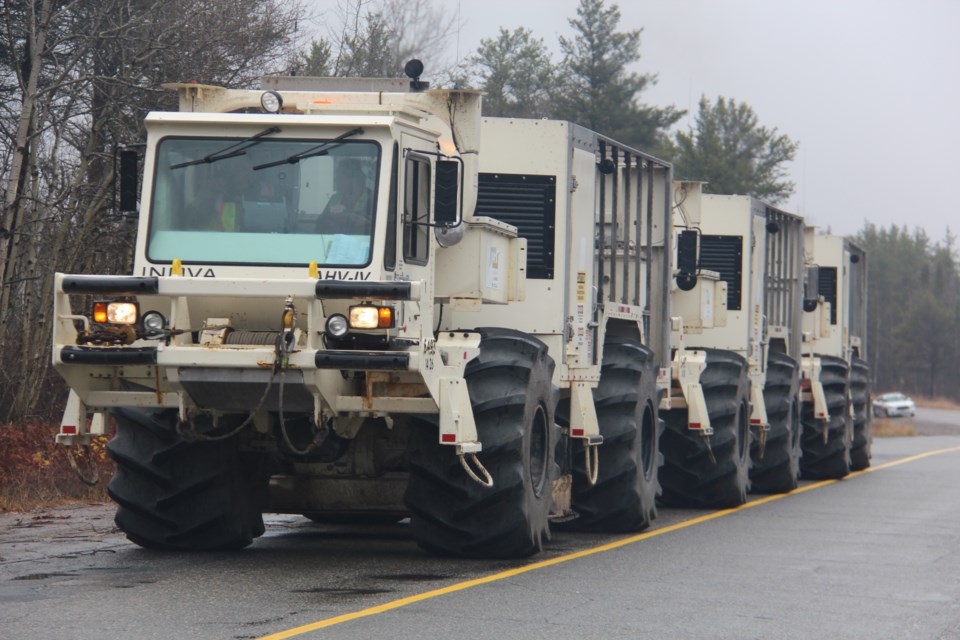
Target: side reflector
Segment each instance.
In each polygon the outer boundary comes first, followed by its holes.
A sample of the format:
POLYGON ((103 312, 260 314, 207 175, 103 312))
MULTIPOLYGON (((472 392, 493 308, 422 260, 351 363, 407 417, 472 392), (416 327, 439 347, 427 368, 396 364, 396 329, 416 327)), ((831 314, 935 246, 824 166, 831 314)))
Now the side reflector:
POLYGON ((572 430, 571 428, 571 433, 572 437, 584 437, 585 432, 584 429, 580 428, 573 428, 572 430))
POLYGON ((441 435, 441 443, 452 443, 456 442, 456 434, 445 433, 441 435))
POLYGON ((61 428, 61 433, 69 435, 77 435, 78 430, 76 425, 63 425, 61 428))

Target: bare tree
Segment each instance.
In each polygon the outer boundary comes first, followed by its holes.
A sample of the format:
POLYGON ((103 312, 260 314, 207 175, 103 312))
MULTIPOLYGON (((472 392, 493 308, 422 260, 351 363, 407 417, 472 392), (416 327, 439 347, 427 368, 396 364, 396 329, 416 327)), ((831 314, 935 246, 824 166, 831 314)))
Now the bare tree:
POLYGON ((357 77, 402 77, 405 62, 414 57, 425 60, 433 78, 448 74, 451 66, 445 57, 445 49, 456 32, 456 17, 446 13, 442 6, 431 0, 340 0, 335 10, 325 17, 326 35, 314 40, 302 57, 300 72, 305 75, 357 77))
POLYGON ((300 4, 271 0, 7 0, 0 11, 3 28, 0 53, 13 54, 0 59, 0 91, 6 99, 0 113, 0 159, 3 163, 3 209, 0 221, 0 418, 17 419, 33 413, 45 390, 58 383, 49 373, 49 310, 51 306, 54 271, 114 273, 129 272, 134 226, 116 216, 112 208, 115 148, 143 139, 142 118, 149 109, 175 108, 175 96, 158 88, 162 82, 192 80, 235 87, 252 85, 261 74, 286 71, 299 46, 297 27, 303 12, 300 4))

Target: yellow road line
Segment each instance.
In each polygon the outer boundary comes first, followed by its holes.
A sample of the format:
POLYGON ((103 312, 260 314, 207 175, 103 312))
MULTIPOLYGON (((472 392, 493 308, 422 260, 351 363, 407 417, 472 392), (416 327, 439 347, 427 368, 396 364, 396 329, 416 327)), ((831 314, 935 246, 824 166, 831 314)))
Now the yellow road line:
POLYGON ((960 451, 960 446, 924 452, 852 473, 842 480, 824 480, 800 487, 789 493, 765 496, 737 507, 718 511, 609 543, 475 579, 459 583, 396 600, 380 605, 330 618, 258 638, 257 640, 282 640, 349 621, 380 614, 419 602, 509 578, 518 575, 616 549, 661 535, 693 526, 788 497, 847 480, 851 478, 937 455, 960 451))

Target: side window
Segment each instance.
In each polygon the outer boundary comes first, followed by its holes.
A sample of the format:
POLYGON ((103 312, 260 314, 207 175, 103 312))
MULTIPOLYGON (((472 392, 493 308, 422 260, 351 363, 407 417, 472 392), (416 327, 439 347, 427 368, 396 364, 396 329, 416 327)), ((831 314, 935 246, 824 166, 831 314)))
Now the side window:
POLYGON ((384 250, 384 268, 391 271, 396 268, 397 250, 397 213, 399 160, 398 146, 395 142, 393 149, 390 185, 390 191, 384 250))
POLYGON ((429 160, 418 157, 409 157, 406 162, 405 169, 403 227, 403 254, 406 261, 413 264, 426 264, 428 260, 431 180, 429 160))

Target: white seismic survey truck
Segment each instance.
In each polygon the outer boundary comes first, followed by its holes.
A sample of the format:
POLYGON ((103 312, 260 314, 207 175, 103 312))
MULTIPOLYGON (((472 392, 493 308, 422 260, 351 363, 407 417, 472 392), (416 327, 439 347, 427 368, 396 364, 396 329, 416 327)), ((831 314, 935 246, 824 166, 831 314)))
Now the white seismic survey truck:
POLYGON ((805 234, 805 260, 807 264, 802 363, 803 425, 801 470, 804 477, 814 479, 840 478, 855 470, 865 469, 870 466, 872 437, 870 421, 870 370, 866 360, 867 258, 865 251, 847 238, 817 232, 814 227, 807 227, 805 234))
POLYGON ((688 406, 663 406, 667 426, 660 442, 665 461, 660 473, 664 504, 693 507, 730 507, 745 503, 749 489, 767 494, 794 490, 799 479, 799 375, 803 270, 803 219, 748 196, 703 194, 702 183, 683 181, 674 185, 675 278, 671 290, 671 313, 676 317, 674 339, 674 368, 684 372, 674 378, 674 385, 700 387, 704 404, 700 406, 688 401, 696 395, 687 392, 688 406))
POLYGON ((567 121, 481 118, 479 91, 426 90, 413 63, 407 80, 264 78, 264 92, 177 83, 181 110, 148 114, 142 190, 136 205, 137 157, 123 157, 122 210, 139 212, 133 276, 57 274, 53 362, 72 390, 57 441, 83 445, 115 417, 116 431, 107 448, 117 467, 108 489, 118 506, 116 522, 132 542, 161 550, 243 548, 264 531, 262 512, 298 513, 320 522, 390 523, 409 517, 415 542, 432 553, 477 557, 523 557, 540 551, 554 521, 585 530, 636 531, 648 526, 656 512, 661 362, 668 359, 672 166, 567 121))

